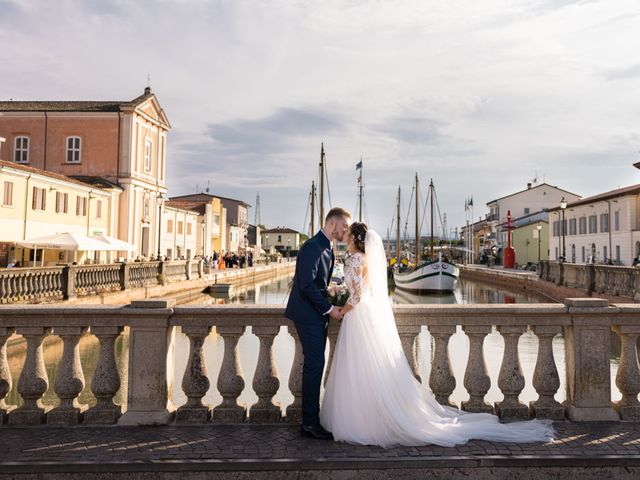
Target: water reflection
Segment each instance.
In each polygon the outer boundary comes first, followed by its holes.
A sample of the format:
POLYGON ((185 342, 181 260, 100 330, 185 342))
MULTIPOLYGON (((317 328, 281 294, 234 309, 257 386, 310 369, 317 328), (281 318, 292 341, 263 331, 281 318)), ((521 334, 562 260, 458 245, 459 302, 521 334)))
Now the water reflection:
MULTIPOLYGON (((525 292, 509 292, 468 280, 461 280, 454 293, 446 296, 429 295, 419 296, 391 290, 390 295, 394 303, 536 303, 548 301, 525 292)), ((253 285, 234 287, 229 295, 203 295, 189 298, 189 303, 274 304, 285 305, 287 296, 290 276, 253 285)), ((284 406, 292 404, 293 398, 288 389, 288 382, 294 350, 293 340, 283 326, 274 342, 275 363, 279 373, 281 387, 274 400, 284 406)), ((247 328, 247 332, 239 341, 240 358, 246 386, 238 401, 249 406, 256 402, 257 398, 251 387, 259 353, 259 339, 251 333, 251 328, 247 328)), ((462 384, 469 348, 469 340, 459 327, 450 340, 449 350, 456 386, 451 399, 458 404, 469 397, 462 384)), ((492 403, 503 399, 497 384, 504 347, 503 338, 494 328, 484 341, 486 363, 492 386, 485 399, 492 403)), ((519 340, 519 354, 526 385, 519 399, 525 403, 538 398, 531 383, 537 355, 538 339, 531 331, 526 331, 519 340)), ((221 401, 216 385, 224 350, 224 341, 214 330, 205 340, 204 349, 212 387, 204 398, 205 403, 216 405, 221 401)), ((86 386, 80 397, 81 403, 92 405, 96 402, 89 388, 98 357, 98 341, 89 334, 80 341, 80 353, 86 381, 86 386)), ((58 402, 53 390, 58 366, 62 355, 62 342, 55 336, 50 336, 45 343, 45 360, 50 386, 42 402, 54 407, 58 402)), ((176 353, 174 386, 174 403, 178 406, 186 402, 186 398, 180 387, 184 370, 188 359, 189 341, 178 329, 176 336, 176 353)), ((25 343, 20 337, 15 337, 8 348, 10 367, 14 386, 7 403, 18 404, 20 399, 16 389, 18 378, 24 363, 25 343)), ((416 341, 416 350, 420 375, 428 380, 435 343, 424 326, 416 341)), ((126 331, 116 342, 116 355, 118 367, 122 380, 122 386, 116 397, 116 402, 123 405, 126 401, 126 382, 128 359, 128 335, 126 331)), ((561 385, 556 396, 557 401, 565 400, 564 343, 562 336, 554 338, 553 351, 559 373, 561 385)), ((613 400, 618 400, 621 396, 613 380, 617 371, 617 358, 613 358, 611 364, 613 400)))
POLYGON ((395 304, 502 304, 525 303, 539 303, 552 301, 542 297, 525 291, 515 292, 510 292, 471 280, 459 279, 453 293, 439 294, 432 293, 418 294, 398 289, 391 289, 390 294, 392 299, 395 304))

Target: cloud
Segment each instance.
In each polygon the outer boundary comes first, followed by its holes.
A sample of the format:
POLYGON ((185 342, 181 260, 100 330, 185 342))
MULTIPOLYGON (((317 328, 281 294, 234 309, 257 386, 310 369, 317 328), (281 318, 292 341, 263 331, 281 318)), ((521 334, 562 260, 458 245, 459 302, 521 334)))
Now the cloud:
POLYGON ((216 151, 235 154, 260 154, 281 153, 287 146, 301 138, 321 138, 329 133, 337 131, 343 126, 338 116, 332 113, 312 108, 304 108, 284 107, 265 117, 258 119, 243 119, 222 123, 207 124, 206 135, 214 142, 216 151))
POLYGON ((613 80, 627 80, 634 79, 640 76, 640 64, 636 64, 634 65, 628 66, 607 71, 604 75, 606 79, 613 80))

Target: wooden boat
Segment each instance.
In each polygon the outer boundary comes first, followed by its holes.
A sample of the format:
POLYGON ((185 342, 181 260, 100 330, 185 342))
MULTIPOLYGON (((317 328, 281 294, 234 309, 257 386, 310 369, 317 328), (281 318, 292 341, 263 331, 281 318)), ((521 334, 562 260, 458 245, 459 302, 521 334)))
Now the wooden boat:
MULTIPOLYGON (((415 207, 416 213, 416 246, 415 259, 416 267, 404 271, 396 267, 393 272, 394 281, 397 289, 420 293, 437 292, 448 293, 454 290, 459 274, 459 268, 453 263, 442 257, 443 253, 439 252, 437 258, 434 257, 434 213, 435 191, 432 179, 429 186, 428 201, 431 208, 431 237, 430 260, 420 263, 421 258, 419 218, 419 181, 416 173, 415 181, 416 203, 415 207)), ((400 188, 398 194, 397 221, 398 225, 397 234, 397 258, 400 258, 400 231, 399 227, 400 221, 400 188)), ((398 266, 402 262, 397 262, 398 266)))

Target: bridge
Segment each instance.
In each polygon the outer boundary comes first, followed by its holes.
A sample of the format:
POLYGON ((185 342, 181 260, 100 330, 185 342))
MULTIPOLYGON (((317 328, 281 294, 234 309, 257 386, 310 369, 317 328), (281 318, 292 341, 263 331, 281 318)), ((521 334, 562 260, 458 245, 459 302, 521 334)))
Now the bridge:
MULTIPOLYGON (((302 351, 294 328, 283 316, 283 306, 175 306, 168 300, 148 300, 110 306, 0 305, 0 405, 0 478, 55 478, 63 472, 69 478, 115 478, 133 472, 141 478, 176 475, 194 479, 204 472, 212 478, 234 471, 236 478, 315 478, 326 475, 363 475, 379 478, 448 478, 458 474, 473 478, 521 476, 592 477, 615 474, 617 478, 636 478, 640 471, 640 369, 638 363, 638 337, 640 333, 640 304, 612 304, 597 298, 573 298, 561 304, 503 305, 422 305, 394 307, 399 333, 408 359, 416 375, 429 385, 440 404, 449 404, 457 382, 452 372, 449 339, 460 327, 470 342, 463 383, 469 399, 458 405, 466 411, 495 413, 504 421, 532 418, 554 418, 559 437, 550 444, 509 444, 475 441, 453 448, 428 446, 385 449, 300 439, 297 428, 300 419, 302 351), (286 386, 295 400, 285 408, 273 400, 282 384, 274 360, 274 340, 284 326, 296 343, 289 362, 292 368, 286 386), (82 335, 94 335, 100 343, 99 359, 90 384, 97 403, 89 408, 78 400, 85 383, 78 345, 82 335), (538 339, 536 362, 531 381, 538 398, 525 405, 519 398, 526 381, 519 359, 519 339, 529 328, 538 339), (497 385, 504 398, 490 405, 485 398, 492 385, 485 361, 484 340, 495 329, 505 341, 497 385), (64 344, 53 389, 60 403, 53 408, 43 406, 42 398, 48 387, 48 375, 44 365, 43 342, 50 335, 58 335, 64 344), (174 407, 174 365, 176 328, 189 337, 189 355, 180 386, 187 401, 174 407), (258 360, 251 387, 245 384, 238 341, 248 328, 259 338, 258 360), (7 343, 14 334, 26 338, 26 354, 19 380, 13 386, 6 353, 7 343), (206 365, 204 340, 213 330, 224 340, 224 352, 214 386, 206 365), (422 377, 415 355, 415 339, 424 327, 433 338, 433 350, 429 375, 422 377), (128 375, 121 380, 115 361, 114 342, 125 330, 129 339, 128 375), (615 380, 622 399, 613 402, 611 388, 612 334, 620 341, 620 358, 615 380), (242 405, 237 399, 245 388, 252 388, 259 399, 251 406, 242 405), (566 401, 559 403, 555 398, 561 385, 557 361, 565 371, 566 401), (206 405, 202 399, 210 388, 216 388, 223 400, 217 405, 206 405), (564 356, 556 361, 553 350, 554 336, 564 336, 564 356), (127 388, 126 407, 112 401, 123 381, 127 388), (22 405, 8 405, 5 398, 16 387, 22 405)), ((330 324, 330 351, 336 343, 339 324, 330 324)))

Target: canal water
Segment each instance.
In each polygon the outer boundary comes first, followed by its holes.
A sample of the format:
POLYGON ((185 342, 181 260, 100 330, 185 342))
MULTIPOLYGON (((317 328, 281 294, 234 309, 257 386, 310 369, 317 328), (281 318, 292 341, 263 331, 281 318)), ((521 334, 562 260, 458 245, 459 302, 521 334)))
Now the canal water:
MULTIPOLYGON (((528 293, 501 290, 492 286, 469 280, 460 280, 454 293, 446 296, 438 295, 418 296, 399 291, 391 291, 390 296, 394 304, 463 303, 546 303, 551 301, 528 293)), ((188 298, 190 304, 286 304, 290 276, 261 283, 232 288, 230 295, 220 296, 202 295, 188 298)), ((284 406, 293 402, 293 398, 288 389, 288 382, 294 350, 294 341, 283 326, 274 343, 275 360, 280 380, 280 388, 274 400, 284 406)), ((253 374, 256 368, 259 346, 258 338, 248 329, 239 342, 240 359, 245 381, 245 388, 239 399, 240 403, 250 406, 258 400, 252 388, 253 374)), ((469 397, 462 384, 469 348, 469 341, 459 326, 457 332, 451 337, 449 348, 452 367, 457 384, 451 398, 458 405, 469 397)), ((485 359, 492 386, 485 399, 491 403, 502 400, 502 395, 497 385, 498 376, 504 348, 503 338, 494 328, 484 341, 485 359)), ((524 404, 538 397, 531 383, 537 354, 538 339, 530 330, 520 337, 519 346, 520 360, 527 385, 519 397, 524 404)), ((207 366, 212 386, 203 400, 206 404, 217 405, 222 400, 215 387, 224 351, 223 339, 214 331, 207 339, 204 346, 207 366)), ((81 359, 85 376, 86 386, 80 397, 80 402, 92 405, 96 402, 89 388, 98 357, 98 343, 95 337, 89 335, 82 338, 80 346, 81 359)), ((57 404, 54 388, 57 367, 62 355, 62 342, 55 336, 50 336, 45 343, 44 355, 50 386, 43 399, 44 404, 53 406, 57 404)), ((180 386, 188 358, 189 339, 178 330, 176 334, 176 353, 173 396, 176 407, 186 402, 186 398, 180 386)), ((14 387, 7 400, 11 404, 20 404, 20 399, 16 387, 24 360, 25 344, 21 338, 15 338, 9 345, 8 354, 14 387)), ((424 326, 415 343, 420 376, 425 380, 429 377, 433 346, 433 340, 424 326)), ((119 404, 126 405, 126 384, 128 353, 128 336, 125 332, 116 343, 117 363, 123 382, 115 400, 119 404)), ((553 348, 561 384, 555 398, 561 402, 565 399, 564 344, 562 336, 554 338, 553 348)), ((614 382, 619 358, 613 357, 611 363, 613 400, 618 400, 621 396, 614 382)))

